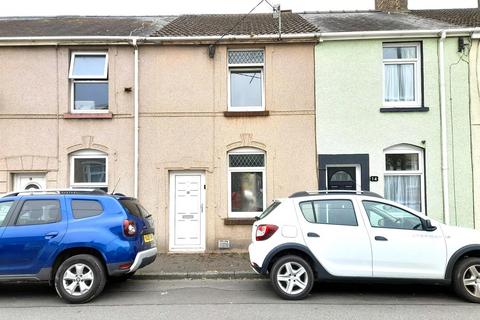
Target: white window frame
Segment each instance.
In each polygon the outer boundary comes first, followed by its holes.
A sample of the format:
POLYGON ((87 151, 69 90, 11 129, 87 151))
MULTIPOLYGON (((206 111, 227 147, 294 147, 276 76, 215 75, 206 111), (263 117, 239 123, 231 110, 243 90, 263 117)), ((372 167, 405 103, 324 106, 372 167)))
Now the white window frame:
POLYGON ((266 152, 259 149, 253 148, 241 148, 232 150, 227 153, 228 182, 228 218, 253 218, 261 214, 261 212, 232 212, 232 203, 231 198, 232 192, 231 183, 232 179, 231 177, 233 172, 258 172, 262 173, 263 201, 263 210, 267 209, 266 208, 266 193, 267 189, 266 170, 266 152), (230 167, 230 155, 234 155, 236 154, 260 154, 264 156, 264 167, 230 167))
POLYGON ((407 42, 401 43, 389 42, 387 43, 383 43, 382 50, 382 80, 383 106, 387 108, 404 107, 408 107, 415 108, 422 107, 422 57, 421 42, 407 42), (399 64, 413 64, 414 66, 415 84, 414 89, 415 101, 386 101, 385 90, 385 69, 386 65, 397 65, 399 64), (393 48, 400 47, 416 47, 416 58, 406 59, 384 59, 383 56, 384 52, 383 48, 390 48, 393 47, 393 48))
POLYGON ((424 160, 424 150, 418 147, 403 144, 399 145, 393 146, 384 150, 384 157, 383 161, 384 171, 384 177, 389 176, 420 176, 421 207, 421 213, 425 213, 426 204, 425 203, 425 178, 424 167, 425 169, 424 160), (406 171, 396 170, 386 170, 386 156, 389 154, 418 154, 418 170, 410 170, 406 171))
POLYGON ((75 83, 109 83, 108 78, 108 67, 109 61, 107 52, 92 52, 72 52, 71 57, 69 70, 70 88, 70 109, 72 113, 109 113, 109 108, 102 110, 79 110, 75 109, 75 86, 74 88, 75 83), (87 55, 96 56, 105 56, 105 63, 103 75, 92 75, 74 76, 73 73, 75 60, 76 56, 89 56, 87 55))
POLYGON ((245 49, 231 49, 227 50, 227 57, 228 73, 227 77, 228 95, 228 111, 236 112, 255 111, 265 111, 265 80, 264 76, 265 58, 265 50, 256 48, 250 49, 243 48, 245 49), (231 70, 238 71, 246 71, 244 72, 260 71, 262 91, 262 101, 261 106, 250 106, 236 107, 231 105, 231 70), (264 63, 252 63, 234 64, 230 64, 228 60, 228 54, 231 52, 238 52, 241 51, 260 51, 264 53, 264 63))
POLYGON ((108 53, 106 52, 101 51, 97 52, 93 51, 94 52, 72 52, 71 55, 70 65, 69 72, 69 78, 72 79, 107 79, 108 77, 108 53), (74 76, 73 74, 75 59, 78 56, 105 56, 105 62, 104 71, 102 75, 92 75, 74 76))
POLYGON ((84 188, 88 187, 97 188, 104 188, 108 187, 108 155, 102 152, 89 149, 81 150, 74 153, 70 155, 70 187, 79 187, 84 188), (95 182, 91 183, 87 182, 75 183, 75 160, 78 159, 86 159, 84 158, 93 159, 91 158, 98 159, 105 159, 105 182, 95 182))

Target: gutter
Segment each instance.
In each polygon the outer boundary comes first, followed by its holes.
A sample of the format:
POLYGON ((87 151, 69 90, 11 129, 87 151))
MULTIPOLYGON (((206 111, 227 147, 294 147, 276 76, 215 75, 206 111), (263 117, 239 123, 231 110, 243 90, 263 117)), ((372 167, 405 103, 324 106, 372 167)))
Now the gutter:
POLYGON ((320 33, 321 40, 343 40, 366 39, 377 39, 394 37, 395 38, 405 38, 428 37, 433 37, 437 38, 443 31, 447 32, 449 37, 462 36, 471 36, 473 33, 480 32, 480 28, 456 28, 446 30, 442 29, 430 30, 401 30, 379 31, 366 31, 344 32, 328 32, 320 33))
POLYGON ((444 43, 447 36, 447 31, 442 31, 439 41, 438 50, 438 58, 439 78, 440 82, 439 87, 440 94, 441 132, 441 159, 442 181, 443 198, 444 216, 444 220, 445 224, 450 225, 449 193, 448 150, 447 123, 446 100, 445 73, 444 43))
MULTIPOLYGON (((233 41, 259 41, 303 40, 323 41, 332 40, 374 39, 391 37, 400 38, 431 37, 438 37, 444 30, 393 30, 391 31, 366 31, 344 32, 323 32, 290 34, 282 34, 281 40, 278 34, 250 35, 227 35, 223 37, 217 36, 185 36, 163 37, 114 36, 46 36, 24 37, 0 37, 0 46, 5 45, 58 45, 59 43, 72 44, 119 44, 132 45, 134 38, 138 41, 142 41, 142 44, 154 44, 168 42, 205 42, 220 41, 224 42, 233 41)), ((480 28, 458 28, 446 30, 449 36, 470 36, 480 38, 480 28)))
POLYGON ((139 57, 138 50, 137 37, 132 40, 132 45, 134 49, 134 191, 134 197, 138 199, 139 173, 139 57))

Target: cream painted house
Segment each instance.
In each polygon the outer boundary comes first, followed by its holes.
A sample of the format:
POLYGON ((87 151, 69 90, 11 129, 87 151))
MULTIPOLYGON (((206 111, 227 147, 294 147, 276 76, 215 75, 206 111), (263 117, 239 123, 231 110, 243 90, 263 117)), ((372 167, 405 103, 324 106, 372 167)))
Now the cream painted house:
POLYGON ((221 247, 233 250, 245 250, 250 241, 253 218, 266 208, 274 198, 285 197, 299 190, 316 189, 314 65, 315 28, 298 15, 286 12, 282 16, 282 34, 278 34, 278 21, 269 14, 252 15, 243 20, 241 15, 220 15, 118 18, 112 17, 0 19, 0 193, 25 189, 56 188, 97 188, 137 196, 155 218, 157 242, 161 251, 217 251, 221 247))

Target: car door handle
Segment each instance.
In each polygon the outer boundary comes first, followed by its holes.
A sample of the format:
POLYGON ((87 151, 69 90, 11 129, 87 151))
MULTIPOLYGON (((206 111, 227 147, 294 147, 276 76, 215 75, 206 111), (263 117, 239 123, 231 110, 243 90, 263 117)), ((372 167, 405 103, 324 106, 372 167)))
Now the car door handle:
POLYGON ((45 235, 45 239, 51 239, 57 236, 58 234, 58 232, 50 232, 46 234, 45 235))
POLYGON ((388 239, 382 236, 375 236, 375 240, 380 241, 388 241, 388 239))
POLYGON ((308 234, 307 232, 307 237, 314 237, 319 238, 320 237, 317 233, 309 232, 308 234))

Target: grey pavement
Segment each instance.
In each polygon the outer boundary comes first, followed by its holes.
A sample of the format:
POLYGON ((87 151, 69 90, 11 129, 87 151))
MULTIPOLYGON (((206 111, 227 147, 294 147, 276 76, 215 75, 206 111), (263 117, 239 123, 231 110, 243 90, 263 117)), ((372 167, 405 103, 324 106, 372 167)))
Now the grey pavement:
POLYGON ((142 269, 138 270, 135 276, 136 279, 157 279, 161 280, 178 279, 231 279, 260 278, 253 271, 250 266, 249 258, 247 253, 211 253, 207 254, 159 254, 155 262, 142 269))
POLYGON ((436 319, 479 319, 480 305, 464 302, 453 295, 448 288, 432 286, 411 286, 349 285, 317 284, 309 297, 302 301, 284 301, 275 296, 268 280, 220 280, 209 279, 205 280, 129 280, 124 283, 109 285, 103 294, 91 303, 84 305, 72 305, 64 304, 49 287, 44 285, 0 284, 0 320, 86 319, 90 320, 115 318, 115 320, 130 319, 209 319, 337 319, 436 319))

